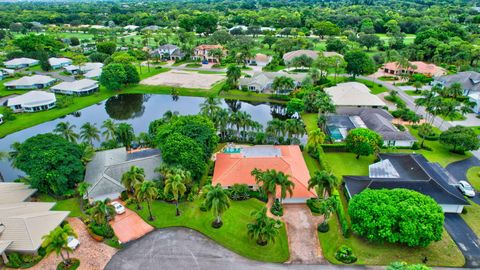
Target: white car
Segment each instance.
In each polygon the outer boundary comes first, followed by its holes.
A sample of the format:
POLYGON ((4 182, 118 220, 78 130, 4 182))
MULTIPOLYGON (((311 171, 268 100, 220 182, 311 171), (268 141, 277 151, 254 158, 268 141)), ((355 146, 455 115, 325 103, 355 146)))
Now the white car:
POLYGON ((458 187, 463 194, 468 197, 475 197, 475 191, 471 185, 466 181, 459 181, 459 183, 458 187))
POLYGON ((67 241, 67 246, 73 250, 74 250, 80 245, 80 241, 76 238, 73 236, 68 236, 67 241))
POLYGON ((125 213, 125 207, 121 204, 118 202, 113 202, 110 204, 114 207, 116 214, 121 214, 125 213))

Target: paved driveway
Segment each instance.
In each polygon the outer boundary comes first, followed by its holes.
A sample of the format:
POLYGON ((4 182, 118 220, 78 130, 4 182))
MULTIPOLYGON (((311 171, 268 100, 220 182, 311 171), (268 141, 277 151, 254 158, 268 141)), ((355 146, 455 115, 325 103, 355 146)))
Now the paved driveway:
POLYGON ((110 221, 110 225, 111 225, 116 235, 122 243, 126 243, 133 240, 137 239, 145 235, 153 230, 153 227, 147 223, 137 214, 133 211, 125 207, 126 212, 123 214, 115 216, 114 220, 110 221))
MULTIPOLYGON (((446 170, 459 181, 463 180, 467 180, 466 174, 469 168, 473 167, 474 166, 480 166, 480 162, 474 155, 473 157, 455 162, 451 163, 447 165, 446 170)), ((480 204, 480 192, 477 192, 477 195, 473 198, 471 198, 471 200, 478 204, 480 204)))
MULTIPOLYGON (((359 270, 359 267, 345 267, 330 265, 307 265, 263 263, 249 260, 219 245, 212 240, 201 234, 193 230, 185 228, 170 228, 164 229, 156 230, 138 240, 128 243, 125 248, 118 252, 106 266, 105 270, 129 270, 133 269, 152 270, 198 270, 283 270, 287 269, 310 270, 319 269, 326 270, 344 270, 355 269, 359 270)), ((377 269, 384 269, 384 267, 377 267, 377 269)))
POLYGON ((480 267, 480 241, 475 234, 465 222, 458 214, 445 214, 445 226, 452 238, 456 243, 465 257, 466 261, 466 267, 480 267))

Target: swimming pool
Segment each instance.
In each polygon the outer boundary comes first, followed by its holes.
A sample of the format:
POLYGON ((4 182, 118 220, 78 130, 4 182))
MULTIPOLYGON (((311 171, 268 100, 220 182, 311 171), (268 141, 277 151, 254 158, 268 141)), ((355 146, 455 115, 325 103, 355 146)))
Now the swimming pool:
POLYGON ((337 126, 335 126, 329 125, 331 126, 327 126, 328 132, 329 133, 331 138, 335 141, 340 141, 344 140, 344 136, 342 134, 340 130, 337 126))

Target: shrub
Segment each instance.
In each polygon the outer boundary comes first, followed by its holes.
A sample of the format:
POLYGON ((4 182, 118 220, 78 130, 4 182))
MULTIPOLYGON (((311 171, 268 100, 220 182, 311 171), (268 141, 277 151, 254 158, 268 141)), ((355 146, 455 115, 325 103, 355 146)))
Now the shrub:
POLYGON ((101 236, 105 238, 110 238, 114 237, 114 232, 112 228, 108 223, 102 224, 95 224, 93 223, 89 225, 93 233, 99 236, 101 236))
MULTIPOLYGON (((349 238, 351 233, 350 226, 346 217, 346 215, 342 202, 339 198, 339 194, 334 194, 336 193, 333 194, 334 198, 339 202, 337 204, 338 206, 336 210, 337 215, 340 225, 342 231, 342 235, 346 238, 349 238)), ((338 191, 335 192, 338 193, 338 191)))
POLYGON ((420 148, 420 144, 418 142, 414 142, 411 148, 413 150, 419 150, 420 148))
POLYGON ((123 201, 125 201, 129 199, 128 193, 125 189, 124 191, 122 191, 120 195, 120 199, 123 201))
POLYGON ((276 199, 271 208, 270 211, 273 215, 278 216, 283 216, 283 207, 279 201, 280 200, 276 199))
POLYGON ((349 264, 353 263, 357 261, 357 257, 353 254, 353 250, 350 247, 343 245, 336 251, 335 256, 335 258, 339 261, 343 263, 349 264))
POLYGON ((310 209, 312 213, 319 214, 320 212, 320 207, 319 200, 316 198, 311 198, 306 201, 307 205, 310 209))
POLYGON ((323 223, 323 222, 319 224, 318 223, 317 229, 319 232, 324 233, 329 231, 329 224, 327 223, 323 223))
POLYGON ((205 202, 202 202, 200 205, 200 211, 205 212, 207 211, 207 209, 205 205, 205 202))
POLYGON ((237 201, 246 200, 250 198, 250 190, 247 184, 234 184, 230 189, 230 198, 235 201, 237 201))
POLYGON ((63 262, 61 262, 58 264, 56 269, 59 270, 74 270, 78 268, 80 264, 80 261, 78 259, 74 258, 72 258, 71 260, 70 258, 70 263, 67 267, 63 262))
POLYGON ((123 248, 123 246, 119 241, 117 237, 116 236, 110 239, 107 239, 104 241, 107 245, 117 249, 119 249, 123 248))
POLYGON ((21 258, 19 253, 13 252, 8 255, 8 260, 10 261, 6 264, 8 267, 15 268, 19 268, 23 263, 22 259, 21 258))

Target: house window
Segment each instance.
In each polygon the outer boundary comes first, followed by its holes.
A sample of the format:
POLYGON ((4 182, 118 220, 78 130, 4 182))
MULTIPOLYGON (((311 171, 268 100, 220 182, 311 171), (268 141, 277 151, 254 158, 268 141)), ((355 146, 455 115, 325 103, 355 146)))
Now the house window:
POLYGON ((251 91, 255 91, 256 89, 256 87, 254 86, 249 86, 249 90, 251 91))

